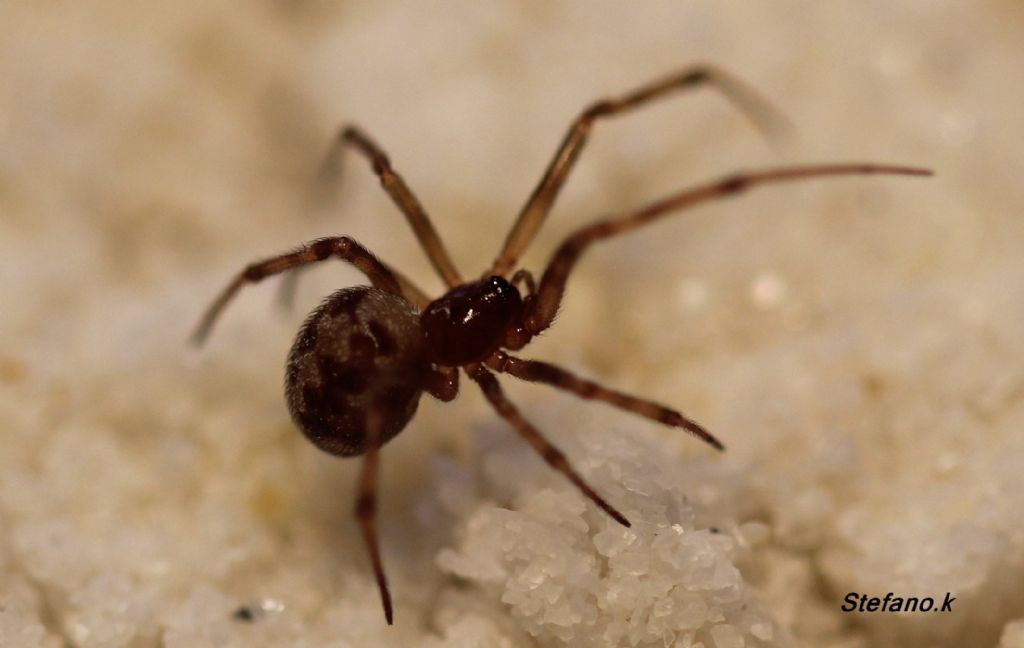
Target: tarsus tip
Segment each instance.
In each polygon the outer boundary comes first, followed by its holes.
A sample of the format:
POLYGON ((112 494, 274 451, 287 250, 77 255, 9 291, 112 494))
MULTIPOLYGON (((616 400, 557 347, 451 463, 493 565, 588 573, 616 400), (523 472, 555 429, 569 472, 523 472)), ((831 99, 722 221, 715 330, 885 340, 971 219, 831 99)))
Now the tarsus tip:
POLYGON ((725 451, 725 445, 713 435, 697 423, 684 418, 681 422, 680 425, 694 436, 721 452, 725 451))
POLYGON ((627 528, 632 526, 628 519, 622 514, 609 504, 595 495, 590 498, 601 507, 600 508, 617 522, 627 528))
POLYGON ((381 600, 387 625, 392 626, 393 624, 393 609, 390 594, 387 588, 387 585, 379 581, 377 586, 380 588, 381 600))

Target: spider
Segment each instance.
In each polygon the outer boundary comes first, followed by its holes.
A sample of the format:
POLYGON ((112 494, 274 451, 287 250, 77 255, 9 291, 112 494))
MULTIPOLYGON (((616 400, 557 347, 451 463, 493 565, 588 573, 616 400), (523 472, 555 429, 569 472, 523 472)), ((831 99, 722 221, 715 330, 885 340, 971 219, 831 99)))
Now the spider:
POLYGON ((388 195, 404 215, 433 266, 447 286, 447 292, 433 301, 416 285, 348 236, 321 237, 293 251, 247 265, 208 307, 192 338, 201 345, 226 305, 244 285, 334 257, 346 261, 365 274, 372 286, 347 287, 331 294, 303 323, 287 360, 285 394, 291 417, 306 437, 321 450, 342 457, 364 455, 354 512, 371 560, 387 623, 394 622, 391 599, 380 555, 376 529, 376 491, 380 448, 410 423, 423 391, 446 403, 458 395, 460 368, 477 384, 488 402, 552 468, 561 473, 598 507, 623 526, 630 527, 628 519, 591 488, 566 459, 505 395, 495 375, 499 373, 563 389, 583 399, 600 401, 669 426, 681 428, 720 451, 725 446, 700 425, 672 408, 602 386, 554 365, 511 355, 551 326, 566 289, 566 282, 583 253, 597 242, 625 234, 664 217, 705 202, 736 195, 756 185, 823 176, 863 174, 932 175, 927 169, 877 164, 849 163, 774 168, 738 173, 674 193, 629 212, 602 218, 571 233, 556 250, 538 281, 517 263, 545 220, 597 121, 634 110, 683 89, 705 86, 717 89, 763 130, 772 130, 784 122, 775 109, 744 83, 721 70, 704 65, 687 68, 622 95, 592 103, 577 116, 515 222, 493 264, 479 279, 463 280, 421 204, 381 148, 356 125, 342 126, 327 155, 325 169, 348 147, 365 157, 388 195))

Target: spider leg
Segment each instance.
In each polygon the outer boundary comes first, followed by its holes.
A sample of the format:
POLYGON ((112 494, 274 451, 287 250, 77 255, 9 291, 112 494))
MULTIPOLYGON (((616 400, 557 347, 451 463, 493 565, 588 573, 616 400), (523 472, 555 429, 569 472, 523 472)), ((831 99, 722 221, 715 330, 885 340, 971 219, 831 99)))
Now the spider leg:
POLYGON ((598 119, 609 117, 635 109, 680 90, 701 86, 710 86, 718 90, 750 118, 759 129, 768 134, 789 130, 788 122, 778 110, 745 83, 723 71, 706 64, 688 68, 667 77, 657 80, 618 97, 595 102, 582 111, 571 125, 544 174, 519 214, 517 219, 492 267, 491 274, 506 275, 511 269, 531 242, 544 221, 586 143, 594 122, 598 119))
POLYGON ((473 364, 466 367, 467 372, 474 381, 478 383, 486 398, 502 418, 509 422, 517 431, 552 468, 561 473, 587 497, 611 517, 624 526, 631 527, 630 522, 619 512, 609 504, 588 485, 583 480, 571 466, 564 454, 543 437, 541 432, 527 421, 505 395, 494 375, 480 364, 473 364))
MULTIPOLYGON (((285 312, 289 312, 293 309, 298 280, 302 273, 307 270, 309 266, 301 266, 293 269, 284 276, 279 286, 277 299, 279 307, 285 312)), ((431 301, 427 295, 410 280, 401 273, 389 267, 399 284, 401 289, 401 295, 416 306, 418 310, 423 310, 431 301)))
POLYGON ((536 283, 532 274, 529 270, 523 269, 519 269, 514 274, 510 283, 517 289, 520 283, 525 283, 527 290, 525 297, 532 297, 536 292, 536 283))
POLYGON ((412 285, 406 280, 401 280, 398 275, 357 242, 346 236, 319 239, 304 245, 298 250, 250 264, 223 290, 208 308, 192 336, 193 343, 199 345, 203 343, 223 309, 244 285, 258 282, 266 277, 323 260, 335 256, 350 263, 365 274, 375 287, 405 297, 403 289, 412 285))
POLYGON ((381 559, 376 528, 376 497, 379 462, 379 444, 381 416, 371 407, 367 414, 366 435, 367 450, 364 456, 360 478, 359 489, 354 512, 369 553, 380 593, 385 616, 388 625, 393 624, 393 615, 391 599, 381 559))
POLYGON ((919 176, 931 176, 931 170, 909 167, 871 164, 823 164, 814 166, 784 167, 741 173, 699 185, 671 195, 624 215, 606 218, 579 229, 569 235, 557 249, 542 276, 535 299, 526 307, 523 327, 530 335, 535 335, 549 327, 554 318, 563 296, 567 279, 582 253, 595 242, 623 234, 648 224, 658 219, 701 203, 736 195, 756 185, 767 184, 825 176, 874 174, 889 174, 919 176))
POLYGON ((388 156, 358 127, 352 124, 341 127, 321 165, 320 182, 333 175, 340 165, 340 156, 345 148, 350 146, 360 153, 371 163, 373 171, 378 177, 382 186, 405 216, 434 268, 450 288, 462 283, 460 275, 423 207, 402 178, 392 167, 388 156))
POLYGON ((678 412, 648 400, 635 397, 602 386, 596 383, 579 377, 560 367, 544 362, 517 358, 499 351, 488 360, 488 366, 497 371, 511 375, 526 381, 547 384, 571 392, 584 399, 601 401, 618 408, 669 426, 682 428, 720 451, 724 450, 722 443, 699 424, 678 412))
POLYGON ((423 388, 435 398, 443 402, 450 402, 457 396, 459 388, 459 375, 457 367, 449 367, 437 366, 430 369, 424 378, 423 383, 423 388))

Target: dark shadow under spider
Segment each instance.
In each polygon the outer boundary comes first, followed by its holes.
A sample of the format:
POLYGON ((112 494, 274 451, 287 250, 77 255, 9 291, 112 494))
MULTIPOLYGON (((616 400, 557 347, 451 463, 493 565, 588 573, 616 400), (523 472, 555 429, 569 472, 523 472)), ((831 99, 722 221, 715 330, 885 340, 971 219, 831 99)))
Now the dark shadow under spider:
POLYGON ((548 363, 518 358, 505 351, 518 351, 551 325, 562 299, 568 277, 581 255, 594 243, 626 233, 688 207, 737 194, 756 185, 823 176, 867 174, 931 175, 929 170, 899 166, 853 163, 775 168, 739 173, 674 193, 634 211, 603 218, 570 234, 556 251, 537 283, 526 269, 513 270, 547 216, 597 120, 631 110, 675 91, 707 84, 719 90, 764 130, 773 131, 785 122, 766 101, 736 78, 712 67, 697 66, 640 87, 626 95, 593 103, 575 119, 520 214, 492 266, 479 280, 463 281, 424 209, 380 148, 355 125, 342 128, 328 155, 324 168, 336 165, 343 148, 352 147, 369 161, 385 190, 405 216, 434 267, 448 286, 448 292, 433 302, 411 282, 347 236, 323 238, 303 245, 300 249, 248 265, 211 304, 192 338, 201 345, 222 310, 243 285, 333 257, 347 261, 365 274, 372 285, 340 289, 325 300, 304 322, 287 361, 286 396, 291 416, 303 433, 320 449, 338 456, 364 455, 355 513, 373 564, 387 622, 392 624, 392 606, 378 547, 375 519, 379 448, 408 425, 423 391, 446 403, 456 397, 460 367, 476 382, 491 405, 545 460, 616 521, 628 527, 631 523, 587 484, 559 452, 504 394, 494 373, 505 373, 524 380, 548 384, 587 399, 600 401, 667 425, 682 428, 719 450, 724 446, 701 426, 673 409, 607 388, 548 363))

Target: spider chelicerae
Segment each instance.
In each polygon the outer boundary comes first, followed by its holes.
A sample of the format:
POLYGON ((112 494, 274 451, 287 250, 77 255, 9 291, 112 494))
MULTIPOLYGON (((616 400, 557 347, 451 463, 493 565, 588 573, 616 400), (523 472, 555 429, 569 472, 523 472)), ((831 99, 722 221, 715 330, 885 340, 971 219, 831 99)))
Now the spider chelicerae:
POLYGON ((370 555, 388 625, 393 619, 391 600, 379 552, 375 521, 379 449, 410 422, 423 391, 446 403, 458 394, 460 368, 477 384, 491 405, 548 463, 619 524, 630 526, 628 519, 592 489, 565 458, 506 396, 494 374, 507 374, 523 380, 551 385, 586 399, 600 401, 669 426, 682 428, 720 451, 725 447, 699 424, 671 408, 600 385, 547 362, 517 358, 508 351, 518 351, 552 324, 566 289, 566 282, 580 257, 592 244, 626 233, 697 204, 738 194, 756 185, 823 176, 870 174, 931 175, 927 169, 864 163, 846 163, 774 168, 738 173, 665 196, 634 211, 602 218, 571 233, 556 250, 539 280, 516 264, 542 225, 598 120, 624 113, 684 89, 702 86, 717 88, 763 130, 776 130, 784 121, 766 100, 733 76, 711 66, 695 66, 650 83, 618 97, 598 101, 585 108, 574 121, 519 215, 491 267, 479 279, 463 280, 422 206, 385 154, 358 126, 343 126, 328 153, 325 169, 349 146, 367 159, 388 195, 404 215, 448 291, 433 301, 411 281, 345 235, 318 239, 290 252, 247 265, 210 305, 192 338, 201 345, 225 306, 244 284, 335 257, 354 265, 373 285, 344 288, 328 297, 303 323, 286 364, 286 399, 293 420, 307 438, 323 451, 340 456, 364 455, 355 514, 370 555))

